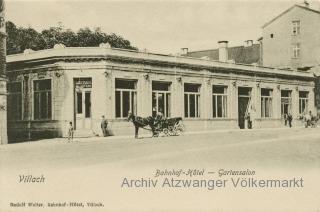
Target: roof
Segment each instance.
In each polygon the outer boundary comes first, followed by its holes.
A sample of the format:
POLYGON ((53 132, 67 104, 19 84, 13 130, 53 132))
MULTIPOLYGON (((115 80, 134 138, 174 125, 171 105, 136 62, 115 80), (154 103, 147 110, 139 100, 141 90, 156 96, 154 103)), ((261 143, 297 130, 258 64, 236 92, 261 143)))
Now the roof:
MULTIPOLYGON (((235 63, 242 64, 248 64, 259 63, 260 57, 260 44, 253 44, 253 45, 246 47, 244 46, 228 47, 228 59, 230 60, 234 60, 235 63)), ((189 52, 184 56, 199 58, 207 57, 212 60, 219 60, 219 50, 217 49, 212 49, 208 50, 196 51, 189 52)))
POLYGON ((251 65, 243 65, 196 58, 177 56, 150 53, 131 50, 111 48, 101 47, 66 47, 64 48, 43 50, 26 53, 10 55, 6 57, 8 65, 15 63, 20 63, 29 64, 38 61, 63 60, 70 58, 82 59, 86 60, 91 58, 100 60, 103 59, 112 59, 125 61, 129 60, 133 62, 164 64, 170 64, 176 66, 196 67, 200 69, 212 69, 212 68, 224 70, 227 72, 246 73, 257 74, 262 74, 272 76, 294 77, 307 79, 309 80, 313 80, 313 74, 306 72, 296 71, 251 65))
POLYGON ((297 7, 305 10, 319 14, 320 14, 320 11, 312 9, 311 8, 299 5, 295 4, 297 5, 294 5, 283 12, 268 22, 263 25, 262 28, 264 28, 279 18, 289 12, 293 9, 297 7))

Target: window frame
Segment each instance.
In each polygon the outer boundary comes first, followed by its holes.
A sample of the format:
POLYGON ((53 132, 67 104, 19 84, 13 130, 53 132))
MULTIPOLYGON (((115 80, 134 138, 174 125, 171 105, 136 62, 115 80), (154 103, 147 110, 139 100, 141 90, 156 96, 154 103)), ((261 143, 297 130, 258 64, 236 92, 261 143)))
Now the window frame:
POLYGON ((137 115, 137 109, 138 105, 137 96, 138 96, 137 91, 137 85, 138 81, 139 80, 135 79, 116 78, 115 79, 115 93, 114 91, 115 99, 115 109, 114 107, 115 113, 115 118, 118 119, 124 119, 128 117, 123 116, 123 93, 125 92, 129 92, 129 110, 132 114, 137 115), (126 81, 130 81, 134 83, 134 89, 128 88, 117 88, 116 86, 116 82, 117 80, 126 81), (117 116, 117 92, 120 92, 120 116, 117 116), (132 99, 132 94, 134 97, 134 99, 132 99))
POLYGON ((299 113, 300 115, 305 114, 308 112, 309 104, 309 91, 299 91, 298 96, 299 94, 299 113), (307 97, 300 97, 300 92, 305 92, 307 95, 307 97), (302 109, 302 103, 303 101, 305 106, 304 111, 300 110, 302 109))
POLYGON ((264 119, 273 118, 273 100, 273 89, 267 88, 262 88, 260 89, 260 93, 261 113, 261 118, 264 119), (268 96, 264 95, 262 95, 262 90, 264 89, 269 91, 269 95, 268 96), (266 103, 268 103, 269 107, 269 111, 266 110, 266 103), (268 117, 267 115, 268 113, 268 117))
POLYGON ((295 59, 300 58, 301 56, 301 48, 300 43, 294 43, 296 44, 292 44, 292 58, 295 59))
POLYGON ((201 114, 200 113, 201 106, 200 108, 201 102, 201 84, 191 83, 184 83, 184 118, 191 119, 195 119, 200 118, 201 114), (194 117, 191 117, 190 114, 191 109, 190 104, 190 96, 194 96, 195 102, 194 113, 194 117), (191 91, 186 92, 185 90, 185 86, 186 84, 196 86, 198 87, 198 91, 196 92, 189 92, 191 91), (187 105, 185 105, 186 99, 185 99, 187 95, 187 105), (189 111, 186 111, 186 106, 188 110, 189 111), (186 112, 187 112, 187 116, 186 117, 186 112))
POLYGON ((163 94, 164 96, 164 107, 163 116, 169 118, 167 117, 171 117, 171 109, 172 105, 171 94, 172 93, 171 90, 172 82, 164 81, 152 81, 151 83, 151 87, 152 91, 151 94, 151 98, 152 116, 154 116, 153 111, 154 106, 153 105, 153 95, 155 95, 156 99, 156 116, 159 112, 159 100, 158 98, 159 94, 163 94), (152 88, 153 84, 154 83, 167 84, 168 86, 168 90, 160 90, 154 89, 152 88), (168 98, 169 102, 169 104, 167 101, 168 98), (167 107, 168 104, 168 108, 167 107))
POLYGON ((288 104, 289 109, 288 110, 291 115, 292 113, 292 90, 281 90, 280 93, 280 97, 281 111, 280 110, 281 114, 281 117, 284 118, 284 110, 285 100, 288 100, 289 103, 288 104), (289 92, 289 97, 282 96, 282 92, 281 94, 282 91, 286 91, 289 92))
POLYGON ((301 32, 301 21, 299 20, 293 20, 292 23, 292 30, 291 32, 293 36, 299 35, 301 32))
MULTIPOLYGON (((42 79, 33 79, 32 82, 32 116, 33 120, 40 121, 53 120, 53 116, 54 116, 53 112, 54 110, 53 105, 54 107, 53 100, 53 93, 52 95, 53 87, 53 79, 51 78, 44 78, 42 79), (46 92, 47 100, 49 100, 48 96, 47 96, 49 91, 50 93, 50 108, 51 110, 50 117, 42 118, 34 118, 36 117, 35 110, 35 93, 42 93, 46 92), (38 81, 44 81, 46 80, 50 80, 50 91, 48 90, 36 91, 35 88, 35 83, 38 81)), ((48 111, 47 110, 47 115, 49 115, 48 111)), ((40 114, 40 109, 39 111, 40 114)), ((40 106, 38 107, 40 108, 40 106)), ((41 117, 41 114, 40 115, 41 117)))
POLYGON ((212 113, 211 117, 214 119, 223 119, 228 118, 228 86, 226 85, 212 85, 211 103, 212 103, 211 111, 212 113), (218 111, 218 97, 221 97, 222 113, 221 117, 218 116, 219 112, 218 111), (224 91, 223 93, 215 93, 214 91, 214 87, 223 87, 224 91), (215 105, 213 105, 213 101, 215 98, 215 105), (214 114, 214 110, 215 108, 215 112, 214 114), (216 116, 213 115, 216 114, 216 116), (225 109, 224 107, 225 105, 225 109))
MULTIPOLYGON (((10 114, 9 116, 10 111, 8 111, 8 116, 7 116, 9 121, 22 121, 24 116, 24 100, 23 95, 24 87, 23 89, 24 84, 23 81, 17 81, 19 80, 15 81, 8 82, 7 87, 8 97, 10 98, 13 96, 11 95, 16 96, 20 94, 20 102, 21 104, 19 109, 20 115, 20 117, 16 119, 17 118, 11 119, 10 114), (13 84, 15 83, 19 83, 20 85, 20 92, 9 92, 9 88, 8 90, 9 84, 13 84)), ((10 101, 8 98, 7 102, 9 103, 10 101)), ((12 106, 8 104, 8 108, 12 106)), ((19 105, 18 106, 19 108, 19 105)))

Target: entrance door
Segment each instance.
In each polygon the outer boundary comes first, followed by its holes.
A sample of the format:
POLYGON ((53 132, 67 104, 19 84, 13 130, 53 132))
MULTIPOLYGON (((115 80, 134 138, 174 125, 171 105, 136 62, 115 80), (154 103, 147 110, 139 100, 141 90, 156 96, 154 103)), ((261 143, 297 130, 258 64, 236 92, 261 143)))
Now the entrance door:
POLYGON ((79 130, 80 129, 91 129, 91 115, 92 117, 91 110, 91 79, 89 80, 85 78, 86 79, 82 79, 75 82, 75 129, 79 130))
POLYGON ((75 123, 76 129, 91 129, 91 91, 86 89, 81 90, 83 91, 76 91, 76 125, 75 123))
POLYGON ((245 118, 249 111, 251 96, 251 88, 243 87, 239 87, 238 90, 238 124, 241 130, 246 128, 246 126, 245 122, 246 122, 245 118))

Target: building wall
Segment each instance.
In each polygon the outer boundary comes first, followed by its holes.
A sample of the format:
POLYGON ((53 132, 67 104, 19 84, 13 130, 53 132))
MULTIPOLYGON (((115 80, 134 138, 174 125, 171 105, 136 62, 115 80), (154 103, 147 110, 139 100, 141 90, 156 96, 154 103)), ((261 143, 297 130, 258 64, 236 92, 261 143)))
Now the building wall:
MULTIPOLYGON (((248 87, 252 89, 251 97, 252 103, 250 114, 253 121, 253 128, 276 127, 283 125, 281 117, 281 90, 291 90, 294 122, 294 126, 298 126, 299 106, 299 90, 309 91, 309 110, 315 112, 313 91, 314 83, 312 78, 296 78, 292 76, 271 75, 265 76, 260 73, 254 74, 239 70, 232 69, 233 64, 227 64, 231 67, 227 70, 216 68, 212 70, 192 66, 157 63, 144 63, 133 61, 127 61, 123 58, 114 60, 99 60, 83 59, 65 60, 28 67, 21 69, 10 68, 8 74, 9 82, 19 81, 23 83, 24 92, 23 105, 23 120, 17 121, 9 121, 9 137, 11 141, 35 139, 47 137, 57 137, 66 136, 67 126, 70 121, 74 123, 75 109, 75 93, 74 80, 81 78, 92 78, 91 99, 91 126, 89 130, 76 130, 76 133, 86 132, 90 136, 102 136, 100 125, 101 116, 105 115, 109 123, 109 131, 114 135, 134 135, 134 126, 124 118, 116 118, 115 111, 115 83, 116 79, 136 80, 137 102, 137 115, 143 117, 152 116, 152 81, 171 83, 171 117, 182 117, 187 131, 198 131, 224 129, 238 129, 238 87, 248 87), (34 99, 33 82, 39 79, 51 79, 52 87, 52 120, 34 120, 33 103, 34 99), (200 84, 200 118, 184 118, 184 83, 200 84), (222 85, 227 87, 227 116, 222 118, 213 118, 212 105, 212 85, 222 85), (270 118, 261 118, 261 99, 260 92, 261 88, 268 88, 273 90, 272 111, 274 115, 270 118)), ((139 133, 146 134, 151 132, 141 129, 139 133)))
POLYGON ((295 68, 300 67, 313 66, 320 63, 320 41, 319 37, 320 31, 320 14, 298 7, 294 7, 293 9, 263 28, 263 65, 267 66, 285 68, 295 68), (292 44, 296 43, 300 43, 301 53, 299 58, 292 58, 292 44), (295 21, 300 19, 300 25, 301 27, 299 35, 292 35, 292 21, 295 21), (273 34, 273 38, 271 38, 271 34, 273 34))

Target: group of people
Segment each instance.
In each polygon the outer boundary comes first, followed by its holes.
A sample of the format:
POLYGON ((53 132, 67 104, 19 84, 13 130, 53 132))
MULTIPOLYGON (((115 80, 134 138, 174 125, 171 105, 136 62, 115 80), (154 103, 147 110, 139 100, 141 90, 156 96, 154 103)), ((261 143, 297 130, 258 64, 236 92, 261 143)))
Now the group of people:
MULTIPOLYGON (((313 116, 311 111, 308 112, 310 113, 307 113, 302 117, 305 122, 305 126, 306 128, 310 126, 313 127, 314 127, 317 121, 316 117, 313 116)), ((101 124, 101 128, 103 136, 105 137, 109 136, 108 129, 108 122, 104 115, 102 115, 101 124)), ((289 126, 291 129, 292 125, 293 118, 291 113, 287 113, 285 114, 284 115, 284 122, 285 126, 289 126)), ((68 133, 68 142, 73 141, 74 129, 72 122, 69 122, 67 133, 68 133)), ((249 130, 250 129, 252 129, 252 121, 250 115, 250 113, 249 113, 247 114, 246 114, 245 118, 247 121, 249 130)), ((161 121, 163 117, 162 113, 158 113, 156 117, 155 116, 155 121, 159 122, 160 121, 161 121)))
MULTIPOLYGON (((102 115, 101 126, 103 136, 105 137, 109 135, 108 132, 107 128, 108 124, 108 122, 104 115, 102 115)), ((70 121, 67 129, 68 142, 69 142, 73 141, 74 131, 73 123, 71 122, 70 121)))

